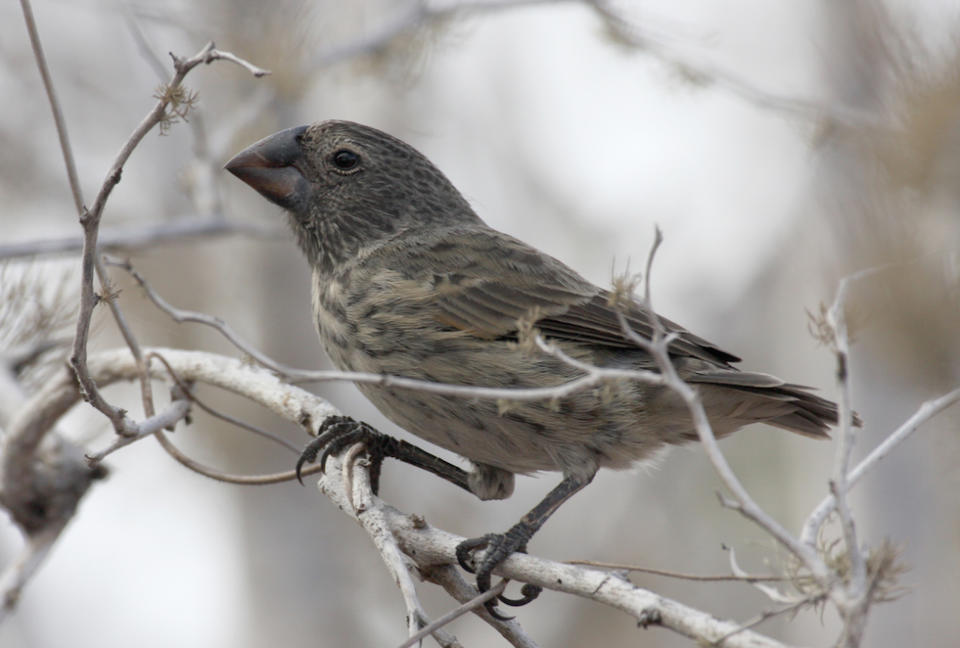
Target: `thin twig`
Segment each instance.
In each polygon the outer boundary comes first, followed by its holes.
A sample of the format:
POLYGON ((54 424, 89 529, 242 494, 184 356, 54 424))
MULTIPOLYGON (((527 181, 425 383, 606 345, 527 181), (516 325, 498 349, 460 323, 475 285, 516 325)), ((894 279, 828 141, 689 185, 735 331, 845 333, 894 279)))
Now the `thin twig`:
POLYGON ((136 436, 115 436, 113 442, 102 451, 88 455, 88 460, 93 464, 100 462, 107 456, 119 449, 137 441, 152 435, 166 428, 170 428, 189 414, 191 401, 184 399, 171 402, 168 408, 158 414, 151 415, 138 424, 138 430, 136 436))
POLYGON ((660 230, 656 227, 654 242, 651 247, 646 266, 644 307, 647 313, 653 332, 652 341, 640 336, 631 328, 623 312, 618 312, 621 328, 627 338, 650 353, 655 360, 669 388, 681 397, 689 410, 699 438, 716 472, 726 487, 735 496, 735 502, 730 502, 733 508, 766 530, 805 565, 815 579, 825 588, 829 580, 829 570, 814 550, 796 539, 780 524, 759 507, 739 481, 720 449, 698 393, 679 377, 669 354, 669 341, 665 335, 663 325, 655 314, 651 298, 650 277, 654 256, 662 240, 660 230))
MULTIPOLYGON (((406 617, 408 636, 413 636, 424 626, 431 623, 418 597, 415 584, 412 579, 409 560, 401 550, 382 509, 377 503, 370 479, 369 465, 357 463, 356 459, 364 446, 356 443, 346 451, 341 459, 340 482, 345 495, 346 505, 350 507, 345 512, 355 518, 363 527, 373 542, 379 553, 384 564, 392 576, 401 594, 406 610, 406 617)), ((317 486, 322 490, 327 480, 321 479, 317 486)))
POLYGON ((81 261, 81 280, 80 311, 74 343, 69 362, 75 373, 85 399, 109 417, 119 434, 136 434, 125 412, 108 404, 99 393, 97 386, 90 378, 86 365, 86 351, 92 312, 97 300, 93 290, 93 279, 97 250, 99 226, 105 204, 115 186, 119 183, 123 167, 136 147, 147 133, 156 126, 169 123, 170 117, 167 111, 172 104, 175 113, 189 107, 190 97, 184 94, 181 87, 185 76, 200 63, 208 64, 217 59, 225 59, 239 64, 239 59, 234 55, 218 51, 211 41, 193 57, 183 59, 173 56, 175 73, 171 81, 158 96, 158 100, 154 107, 136 128, 121 148, 103 182, 91 208, 80 210, 80 222, 83 228, 84 240, 81 261))
POLYGON ((148 358, 154 358, 161 362, 166 368, 170 378, 181 392, 189 397, 191 402, 210 415, 223 421, 252 433, 287 449, 299 456, 301 449, 283 438, 237 418, 219 411, 198 398, 189 385, 182 381, 164 357, 160 354, 151 352, 147 354, 148 358))
POLYGON ((46 558, 58 538, 66 522, 46 529, 41 533, 27 535, 25 544, 18 555, 4 569, 0 576, 0 621, 3 621, 8 613, 13 611, 19 599, 22 589, 46 558))
POLYGON ((166 313, 178 323, 188 322, 202 324, 216 329, 235 346, 260 364, 272 370, 287 376, 297 373, 296 369, 278 363, 246 341, 225 322, 221 318, 194 311, 179 309, 170 304, 154 290, 147 280, 136 270, 128 259, 107 258, 107 263, 125 270, 134 278, 150 299, 157 307, 166 313))
POLYGON ((190 322, 208 326, 218 331, 237 348, 262 365, 297 383, 312 382, 344 381, 420 391, 465 398, 519 401, 548 400, 567 396, 605 382, 626 379, 640 381, 654 385, 664 385, 662 375, 649 371, 596 367, 571 358, 556 346, 548 344, 538 336, 534 339, 542 350, 563 360, 584 371, 585 375, 555 386, 534 388, 495 388, 441 383, 387 374, 333 370, 303 370, 284 365, 274 360, 245 340, 227 323, 218 317, 175 307, 167 302, 132 265, 129 260, 107 258, 107 264, 122 268, 132 275, 154 304, 177 322, 190 322))
POLYGON ((586 566, 619 571, 634 572, 700 582, 744 582, 748 583, 763 582, 775 582, 787 580, 782 576, 776 575, 738 575, 734 574, 722 575, 700 575, 645 567, 621 563, 613 563, 600 561, 578 560, 569 560, 567 564, 586 566))
POLYGON ((834 499, 850 563, 850 578, 846 586, 847 598, 860 599, 865 592, 866 584, 866 559, 858 543, 854 520, 847 501, 849 485, 847 477, 853 449, 856 442, 856 429, 853 424, 850 385, 849 341, 846 318, 846 299, 849 288, 853 281, 876 273, 880 269, 869 269, 841 279, 833 304, 826 314, 826 320, 831 330, 837 367, 836 378, 840 394, 838 409, 840 432, 834 464, 833 474, 829 486, 834 499))
MULTIPOLYGON (((455 566, 451 564, 436 564, 426 565, 424 560, 419 566, 420 573, 424 579, 440 586, 455 600, 465 604, 470 601, 476 596, 476 588, 465 579, 461 571, 455 566)), ((501 635, 510 645, 516 648, 539 648, 534 640, 525 633, 518 621, 514 618, 504 620, 492 616, 485 606, 471 610, 475 615, 482 619, 501 635)))
POLYGON ((396 648, 408 648, 425 638, 431 635, 436 631, 463 615, 483 605, 488 601, 502 594, 508 581, 505 578, 488 590, 479 594, 469 601, 443 615, 424 627, 396 648))
MULTIPOLYGON (((889 435, 849 472, 846 479, 848 491, 852 487, 898 446, 907 439, 921 426, 946 409, 960 402, 960 387, 935 399, 925 401, 918 410, 889 435)), ((801 537, 802 541, 810 546, 815 546, 817 536, 824 522, 834 509, 836 501, 835 495, 827 495, 815 508, 805 521, 801 537)))
POLYGON ((51 108, 62 153, 66 168, 70 190, 78 213, 83 212, 83 199, 66 125, 52 80, 32 10, 30 0, 20 0, 27 30, 35 58, 51 108))
POLYGON ((739 628, 731 631, 726 635, 716 641, 714 645, 723 646, 727 640, 742 632, 752 629, 767 620, 786 614, 793 613, 805 606, 811 604, 812 601, 805 599, 783 607, 777 610, 765 610, 752 619, 743 623, 739 628))
MULTIPOLYGON (((288 237, 288 232, 282 228, 227 221, 218 213, 208 218, 199 220, 189 216, 183 216, 169 222, 121 229, 102 228, 98 241, 98 248, 102 251, 122 252, 163 245, 187 243, 206 238, 233 236, 250 236, 260 238, 279 240, 288 237)), ((4 259, 76 253, 82 251, 83 236, 68 236, 0 244, 0 259, 4 259)))
MULTIPOLYGON (((656 617, 661 626, 709 644, 739 627, 638 587, 610 572, 549 561, 524 554, 513 554, 495 570, 498 575, 587 598, 624 611, 642 621, 656 617)), ((161 354, 183 381, 211 384, 255 401, 289 421, 302 425, 307 421, 320 421, 337 412, 328 403, 298 387, 286 384, 269 372, 241 361, 208 353, 143 348, 144 354, 161 354)), ((455 564, 455 547, 464 539, 427 525, 386 505, 370 492, 368 465, 359 461, 354 468, 352 496, 357 505, 356 519, 365 525, 377 526, 394 538, 402 552, 425 573, 438 566, 455 564)), ((64 370, 52 379, 20 409, 26 418, 20 425, 33 428, 44 426, 57 419, 79 399, 79 392, 68 371, 64 370)), ((94 380, 105 386, 112 382, 137 378, 138 368, 129 349, 91 354, 90 367, 94 380)), ((331 457, 321 481, 326 493, 349 515, 352 509, 347 502, 338 457, 331 457)), ((725 648, 749 647, 781 647, 779 643, 752 632, 742 632, 724 642, 725 648)), ((534 646, 514 620, 506 623, 490 622, 500 631, 511 636, 515 645, 534 646)), ((161 379, 165 374, 157 367, 151 367, 151 376, 161 379)), ((484 607, 475 611, 479 617, 490 619, 484 607)), ((445 573, 452 578, 457 571, 451 566, 445 573)))
POLYGON ((212 52, 204 62, 208 64, 215 60, 224 60, 232 62, 244 68, 248 71, 255 77, 259 78, 271 74, 271 71, 257 66, 227 51, 215 51, 215 54, 212 52))

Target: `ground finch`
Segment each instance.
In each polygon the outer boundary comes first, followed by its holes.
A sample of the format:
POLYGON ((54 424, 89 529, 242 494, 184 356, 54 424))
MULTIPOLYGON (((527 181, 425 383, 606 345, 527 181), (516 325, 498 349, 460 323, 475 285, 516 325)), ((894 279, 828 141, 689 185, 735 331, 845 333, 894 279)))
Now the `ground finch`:
MULTIPOLYGON (((459 385, 529 388, 562 385, 584 374, 568 362, 547 353, 518 348, 518 322, 533 319, 542 336, 575 360, 602 367, 657 369, 650 355, 626 337, 608 292, 588 282, 563 263, 486 225, 439 169, 409 145, 379 130, 346 121, 328 121, 278 132, 238 154, 225 167, 271 201, 285 208, 299 243, 313 270, 313 313, 324 349, 340 369, 396 375, 459 385)), ((329 420, 300 462, 365 437, 380 453, 420 465, 487 500, 510 496, 516 472, 561 471, 562 482, 508 532, 465 541, 457 551, 461 564, 476 569, 480 589, 488 588, 491 570, 511 552, 524 549, 528 540, 559 505, 590 482, 600 467, 625 468, 667 445, 698 439, 683 401, 667 388, 633 381, 582 390, 561 399, 503 403, 366 384, 357 386, 389 419, 416 435, 470 460, 473 468, 467 473, 413 446, 387 438, 347 419, 329 420), (472 566, 472 550, 482 548, 472 566)), ((679 375, 698 390, 717 437, 758 421, 813 437, 825 437, 827 425, 837 421, 836 405, 768 374, 745 372, 731 366, 738 358, 661 317, 662 326, 676 336, 668 348, 679 375)), ((639 304, 626 305, 628 323, 643 337, 651 336, 651 319, 639 304)))

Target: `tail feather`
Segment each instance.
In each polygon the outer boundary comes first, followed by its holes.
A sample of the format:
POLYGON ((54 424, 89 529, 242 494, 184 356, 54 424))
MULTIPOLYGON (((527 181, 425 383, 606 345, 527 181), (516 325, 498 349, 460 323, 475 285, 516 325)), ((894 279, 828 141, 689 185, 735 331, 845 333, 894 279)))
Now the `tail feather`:
MULTIPOLYGON (((751 372, 717 371, 706 373, 700 373, 686 378, 688 382, 706 384, 729 388, 738 392, 752 394, 758 396, 746 413, 749 418, 809 437, 822 439, 829 438, 828 429, 838 422, 838 408, 836 403, 811 393, 812 387, 787 383, 771 375, 751 372)), ((854 413, 854 425, 861 426, 863 421, 854 413)))

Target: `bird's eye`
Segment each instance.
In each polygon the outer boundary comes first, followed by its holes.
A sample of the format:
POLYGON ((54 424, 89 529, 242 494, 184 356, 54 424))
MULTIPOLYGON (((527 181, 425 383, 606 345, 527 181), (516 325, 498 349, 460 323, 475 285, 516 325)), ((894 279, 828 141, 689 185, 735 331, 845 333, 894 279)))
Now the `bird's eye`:
POLYGON ((353 151, 346 149, 341 149, 332 154, 330 159, 334 166, 341 171, 351 171, 355 169, 359 166, 361 160, 359 155, 353 151))

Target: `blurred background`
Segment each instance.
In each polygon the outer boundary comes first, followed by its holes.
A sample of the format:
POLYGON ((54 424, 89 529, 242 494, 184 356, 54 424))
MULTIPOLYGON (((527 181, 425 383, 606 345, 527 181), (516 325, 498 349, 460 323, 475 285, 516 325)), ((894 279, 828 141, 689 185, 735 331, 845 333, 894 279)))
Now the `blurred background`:
MULTIPOLYGON (((218 315, 278 361, 310 369, 327 367, 309 317, 309 274, 279 211, 219 169, 234 152, 279 129, 332 117, 370 123, 415 145, 443 169, 487 222, 560 258, 595 282, 608 286, 613 271, 642 268, 657 223, 666 237, 652 274, 657 310, 745 359, 742 365, 835 393, 832 355, 810 335, 807 312, 832 301, 840 277, 867 267, 885 268, 851 287, 853 397, 866 424, 854 455, 861 458, 926 400, 960 383, 960 181, 960 2, 941 0, 770 2, 759 0, 604 2, 325 0, 147 2, 36 0, 33 7, 68 125, 88 203, 119 148, 155 101, 157 56, 169 73, 169 52, 188 57, 209 41, 273 72, 259 81, 227 62, 196 69, 186 81, 200 100, 188 123, 150 134, 132 156, 104 214, 104 235, 197 224, 266 228, 266 235, 192 236, 123 252, 174 305, 218 315)), ((110 478, 95 487, 0 631, 2 647, 128 646, 396 645, 405 636, 401 598, 364 533, 310 486, 241 487, 209 481, 175 464, 153 441, 135 444, 109 457, 110 478)), ((614 561, 703 574, 729 571, 724 545, 735 548, 742 566, 759 573, 783 568, 783 557, 767 536, 717 503, 718 480, 699 446, 674 450, 654 467, 601 475, 551 519, 529 548, 545 558, 614 561)), ((908 593, 875 609, 867 627, 866 646, 954 645, 960 596, 960 413, 955 409, 929 423, 859 484, 851 500, 862 542, 875 546, 887 537, 901 547, 908 593)), ((78 253, 30 256, 36 241, 80 236, 53 124, 18 8, 12 2, 0 7, 0 189, 4 198, 0 244, 5 282, 33 280, 37 299, 70 300, 78 274, 78 253)), ((725 441, 722 448, 750 492, 793 531, 826 492, 835 447, 756 425, 725 441)), ((388 463, 381 492, 386 501, 468 537, 508 528, 556 483, 556 474, 521 479, 510 501, 482 503, 406 466, 388 463)), ((639 630, 628 615, 548 591, 516 615, 543 646, 688 646, 690 642, 660 629, 639 630)), ((294 455, 200 414, 173 440, 194 457, 232 472, 263 473, 292 468, 294 455)), ((142 343, 239 354, 211 331, 170 321, 118 270, 120 301, 142 343)), ((636 574, 633 582, 721 617, 746 620, 774 606, 747 585, 688 582, 636 574)), ((827 646, 836 636, 838 622, 830 610, 770 619, 757 629, 790 643, 827 646)), ((342 411, 402 437, 351 385, 322 385, 316 389, 342 411)), ((108 424, 83 406, 67 417, 62 428, 95 451, 109 443, 108 424)), ((306 437, 248 406, 207 390, 207 400, 302 444, 306 437)), ((464 617, 449 628, 469 647, 503 641, 477 618, 464 617)), ((11 561, 22 543, 11 522, 0 522, 0 565, 11 561)), ((98 312, 92 349, 121 346, 111 320, 98 312)), ((433 617, 454 606, 436 587, 423 585, 421 595, 433 617)), ((106 395, 142 416, 133 386, 117 386, 106 395)))

